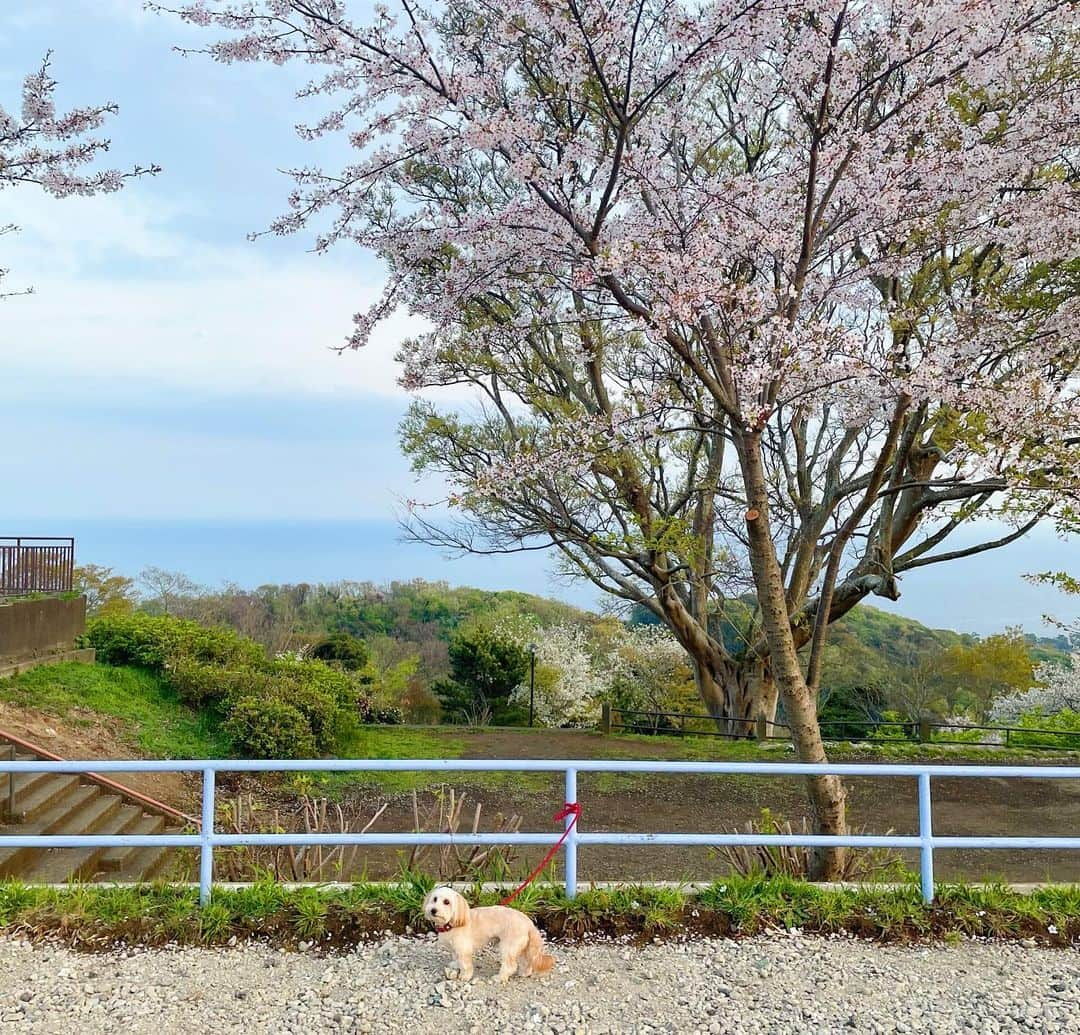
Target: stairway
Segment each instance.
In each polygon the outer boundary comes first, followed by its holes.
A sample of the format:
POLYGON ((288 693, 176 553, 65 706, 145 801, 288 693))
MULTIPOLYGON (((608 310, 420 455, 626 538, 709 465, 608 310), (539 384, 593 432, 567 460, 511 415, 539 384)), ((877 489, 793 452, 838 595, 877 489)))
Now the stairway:
MULTIPOLYGON (((0 835, 93 834, 150 834, 181 831, 175 820, 127 802, 122 795, 81 776, 51 773, 22 773, 12 776, 0 772, 0 835)), ((170 858, 170 848, 132 847, 57 848, 53 849, 20 847, 0 849, 0 879, 15 879, 28 883, 64 883, 75 880, 146 881, 160 875, 170 858)), ((40 756, 20 751, 13 757, 18 761, 33 761, 40 756)))

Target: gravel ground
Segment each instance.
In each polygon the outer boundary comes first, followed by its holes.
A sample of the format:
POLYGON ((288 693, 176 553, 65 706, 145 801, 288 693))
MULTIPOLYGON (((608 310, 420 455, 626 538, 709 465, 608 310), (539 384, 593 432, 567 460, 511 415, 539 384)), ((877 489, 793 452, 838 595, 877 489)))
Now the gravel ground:
POLYGON ((241 946, 222 950, 171 949, 82 954, 55 947, 0 939, 0 1027, 5 1031, 61 1032, 67 1035, 213 1032, 217 1033, 424 1032, 729 1033, 850 1032, 1080 1032, 1080 953, 1009 945, 969 944, 950 948, 884 947, 847 939, 827 940, 788 935, 747 941, 705 941, 638 948, 608 943, 554 948, 559 962, 553 975, 494 985, 495 959, 482 958, 471 986, 441 980, 446 959, 433 940, 395 938, 336 957, 241 946))

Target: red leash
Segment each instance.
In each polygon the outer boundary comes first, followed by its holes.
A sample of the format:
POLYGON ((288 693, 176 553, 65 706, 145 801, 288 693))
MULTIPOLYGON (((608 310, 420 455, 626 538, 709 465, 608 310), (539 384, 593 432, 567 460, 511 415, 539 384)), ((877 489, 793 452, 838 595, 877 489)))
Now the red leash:
POLYGON ((565 804, 563 809, 552 818, 556 822, 572 817, 571 821, 566 827, 562 835, 547 853, 541 862, 526 879, 523 883, 501 901, 500 905, 505 906, 514 901, 527 886, 532 883, 548 864, 562 846, 574 827, 581 814, 581 807, 578 802, 565 804))

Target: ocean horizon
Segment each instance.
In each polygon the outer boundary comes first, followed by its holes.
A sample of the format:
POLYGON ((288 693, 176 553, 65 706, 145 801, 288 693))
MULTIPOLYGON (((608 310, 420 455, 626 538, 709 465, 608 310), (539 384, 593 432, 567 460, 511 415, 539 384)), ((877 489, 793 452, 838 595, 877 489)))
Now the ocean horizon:
MULTIPOLYGON (((552 576, 552 557, 543 551, 501 555, 449 557, 437 548, 404 541, 399 523, 384 519, 245 519, 57 518, 7 519, 0 530, 5 535, 76 536, 76 564, 100 564, 133 578, 148 565, 181 572, 210 589, 230 582, 249 589, 266 584, 335 582, 346 580, 382 584, 420 579, 488 590, 515 590, 555 598, 595 611, 605 600, 591 584, 552 576)), ((1004 550, 922 569, 902 578, 900 601, 869 597, 869 605, 912 618, 928 626, 986 635, 1017 625, 1037 635, 1057 635, 1057 630, 1042 621, 1046 613, 1067 621, 1076 617, 1076 602, 1053 589, 1024 581, 1022 574, 1045 569, 1053 532, 1042 528, 1004 550)), ((1059 543, 1060 565, 1066 564, 1070 548, 1059 543)))
POLYGON ((76 564, 99 564, 132 578, 148 566, 182 572, 200 584, 215 589, 228 582, 248 588, 271 584, 353 581, 380 584, 421 579, 491 590, 512 589, 561 599, 585 608, 595 608, 599 602, 595 588, 552 578, 543 555, 533 552, 515 555, 450 557, 434 547, 403 541, 399 523, 386 520, 285 520, 57 519, 20 519, 0 529, 6 535, 75 536, 76 564))

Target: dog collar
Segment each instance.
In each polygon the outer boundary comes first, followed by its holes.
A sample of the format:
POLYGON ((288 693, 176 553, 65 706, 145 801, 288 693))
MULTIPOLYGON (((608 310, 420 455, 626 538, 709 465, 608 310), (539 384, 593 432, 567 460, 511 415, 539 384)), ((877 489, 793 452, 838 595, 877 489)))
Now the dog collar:
POLYGON ((446 933, 453 929, 453 927, 450 923, 442 926, 435 926, 435 929, 438 934, 446 933))

